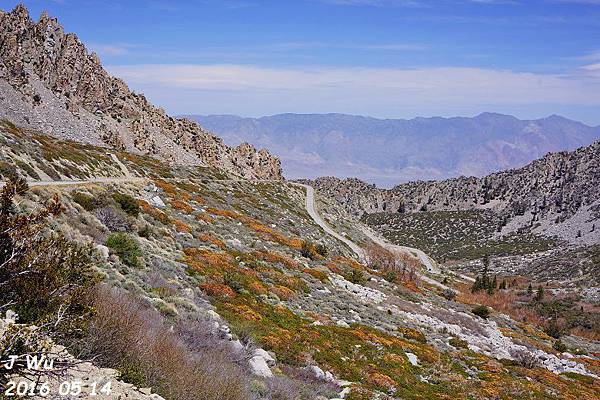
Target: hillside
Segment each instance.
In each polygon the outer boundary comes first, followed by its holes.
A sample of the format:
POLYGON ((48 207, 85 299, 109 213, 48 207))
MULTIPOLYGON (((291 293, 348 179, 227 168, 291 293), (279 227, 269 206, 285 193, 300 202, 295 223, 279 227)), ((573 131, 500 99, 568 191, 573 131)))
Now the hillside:
POLYGON ((257 118, 244 118, 228 115, 188 116, 220 135, 226 143, 233 145, 246 141, 255 145, 267 147, 281 158, 288 178, 315 178, 321 176, 354 177, 386 187, 391 187, 399 183, 417 180, 439 180, 460 176, 482 176, 497 171, 520 167, 551 152, 571 150, 588 145, 600 138, 600 127, 592 127, 558 116, 534 120, 522 120, 506 115, 485 113, 472 118, 417 118, 409 120, 393 119, 382 119, 340 114, 286 114, 257 118))
MULTIPOLYGON (((100 377, 101 381, 113 380, 115 393, 141 399, 193 399, 306 400, 344 398, 348 400, 464 398, 485 399, 529 392, 529 399, 551 399, 555 394, 585 398, 597 396, 599 342, 590 341, 600 324, 588 303, 577 301, 567 307, 568 323, 561 329, 559 347, 555 338, 548 335, 552 328, 534 317, 539 304, 524 294, 528 281, 521 279, 499 296, 518 296, 521 305, 494 309, 484 319, 476 315, 473 307, 486 298, 470 296, 467 283, 450 275, 427 274, 419 259, 406 252, 397 262, 403 268, 385 269, 377 263, 358 262, 352 250, 320 229, 304 207, 306 192, 293 183, 239 181, 212 168, 183 166, 175 168, 161 161, 124 152, 105 153, 106 149, 54 139, 4 122, 0 130, 4 153, 2 166, 3 181, 15 175, 28 176, 31 190, 17 194, 19 214, 38 211, 41 205, 60 200, 63 210, 45 229, 89 250, 90 268, 101 277, 103 289, 93 295, 93 312, 77 318, 89 318, 88 328, 74 337, 47 327, 43 328, 71 352, 93 361, 67 370, 68 377, 100 377), (60 176, 54 181, 39 180, 53 171, 60 176), (533 313, 527 320, 512 319, 524 312, 533 313)), ((10 343, 6 331, 27 339, 29 351, 40 351, 26 323, 39 322, 33 316, 40 302, 27 303, 29 291, 10 302, 20 317, 16 325, 13 316, 0 321, 0 335, 10 343)), ((356 242, 366 240, 357 224, 346 222, 340 231, 356 242)), ((547 302, 555 300, 549 285, 547 302)), ((70 312, 81 313, 81 309, 69 307, 70 312)))
MULTIPOLYGON (((595 232, 543 242, 554 264, 519 256, 510 269, 486 260, 483 271, 466 263, 449 267, 425 255, 446 250, 429 240, 436 223, 452 222, 440 233, 470 235, 488 216, 506 229, 541 223, 525 233, 533 235, 560 212, 559 228, 597 218, 599 143, 570 153, 553 154, 524 168, 487 177, 411 184, 386 191, 354 180, 321 179, 308 185, 283 180, 278 159, 246 144, 232 149, 191 121, 173 119, 105 73, 95 55, 89 55, 73 34, 64 34, 56 21, 44 15, 34 24, 22 5, 0 18, 0 360, 13 360, 12 368, 0 368, 0 397, 162 400, 256 400, 591 399, 600 397, 600 315, 596 247, 552 253, 565 240, 595 238, 595 232), (374 228, 387 216, 430 216, 428 209, 443 213, 450 197, 461 207, 483 215, 408 221, 421 249, 390 244, 382 236, 405 245, 383 229, 377 235, 355 217, 362 216, 374 228), (571 270, 549 280, 545 271, 562 267, 570 262, 571 270), (40 369, 27 363, 34 357, 48 357, 40 369), (531 275, 524 274, 517 262, 528 264, 531 275)), ((460 243, 470 252, 484 246, 464 240, 460 243)), ((492 235, 495 229, 480 228, 481 235, 492 235)), ((531 252, 528 242, 514 247, 531 252)), ((457 244, 447 237, 450 249, 457 244)))
POLYGON ((150 155, 181 164, 202 164, 214 166, 234 172, 243 177, 261 179, 282 179, 279 160, 264 150, 257 151, 254 147, 244 143, 234 148, 226 146, 220 138, 206 131, 194 122, 169 116, 161 109, 151 105, 142 94, 133 93, 122 80, 110 76, 103 68, 97 55, 88 52, 75 34, 66 33, 56 19, 43 14, 37 22, 32 21, 25 6, 17 6, 11 13, 0 12, 0 117, 22 126, 33 128, 60 138, 150 155))
POLYGON ((499 172, 481 178, 463 177, 441 181, 418 181, 399 185, 391 189, 381 189, 356 179, 320 178, 311 182, 322 194, 332 199, 348 213, 359 217, 366 213, 416 213, 426 211, 491 210, 499 217, 498 228, 504 233, 516 231, 520 228, 530 228, 535 232, 558 236, 576 243, 598 243, 599 236, 594 227, 598 218, 600 169, 600 141, 571 152, 552 153, 521 168, 499 172))

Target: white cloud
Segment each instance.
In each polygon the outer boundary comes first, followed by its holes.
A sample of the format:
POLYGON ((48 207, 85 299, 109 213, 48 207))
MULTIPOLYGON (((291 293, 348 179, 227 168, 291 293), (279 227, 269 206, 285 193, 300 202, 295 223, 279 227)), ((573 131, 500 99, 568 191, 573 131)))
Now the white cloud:
POLYGON ((580 68, 569 75, 549 75, 489 69, 448 67, 408 69, 319 67, 287 68, 271 68, 243 65, 130 65, 108 67, 110 72, 124 79, 134 90, 143 92, 156 104, 175 114, 230 114, 258 116, 288 112, 307 113, 321 113, 334 112, 392 118, 437 115, 443 116, 474 115, 484 111, 504 112, 530 118, 559 113, 574 117, 581 116, 591 122, 598 123, 596 118, 589 117, 600 104, 600 73, 596 70, 580 68))

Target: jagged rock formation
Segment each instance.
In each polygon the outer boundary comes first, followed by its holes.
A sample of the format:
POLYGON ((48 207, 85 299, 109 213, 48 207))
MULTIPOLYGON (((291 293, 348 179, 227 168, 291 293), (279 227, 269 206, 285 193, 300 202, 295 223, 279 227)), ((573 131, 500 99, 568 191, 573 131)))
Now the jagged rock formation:
POLYGON ((359 216, 365 213, 390 212, 446 211, 470 209, 491 209, 499 213, 511 228, 531 227, 562 236, 556 226, 569 224, 569 231, 564 238, 575 238, 579 230, 596 231, 595 222, 600 216, 600 141, 591 145, 571 152, 551 153, 522 168, 495 173, 482 178, 463 177, 442 181, 420 181, 399 185, 390 190, 378 188, 356 179, 320 178, 311 182, 319 192, 333 199, 349 214, 359 216))
POLYGON ((37 23, 31 19, 26 8, 20 4, 10 13, 0 12, 0 116, 18 125, 26 126, 57 137, 98 145, 103 145, 156 156, 180 164, 205 164, 218 167, 250 179, 282 179, 280 161, 265 150, 258 151, 247 143, 231 149, 220 138, 206 131, 192 121, 170 117, 164 110, 155 107, 141 94, 133 93, 122 80, 111 76, 104 70, 96 54, 88 52, 75 34, 66 34, 58 21, 44 13, 37 23))

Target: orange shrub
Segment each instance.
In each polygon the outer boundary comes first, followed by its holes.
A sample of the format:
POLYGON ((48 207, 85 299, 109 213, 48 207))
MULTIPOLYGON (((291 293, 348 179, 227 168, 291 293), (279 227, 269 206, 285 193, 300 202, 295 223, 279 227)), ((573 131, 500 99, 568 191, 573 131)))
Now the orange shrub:
POLYGON ((368 378, 369 382, 378 387, 387 389, 388 390, 395 388, 396 384, 396 383, 393 379, 386 375, 376 372, 372 372, 374 373, 369 374, 368 378))
POLYGON ((215 253, 208 250, 203 250, 192 248, 184 249, 184 253, 189 259, 202 262, 211 267, 224 270, 229 270, 232 266, 232 257, 228 254, 224 252, 220 253, 215 253))
POLYGON ((183 201, 176 199, 171 201, 171 206, 176 209, 181 211, 187 214, 191 214, 194 210, 190 205, 183 201))
POLYGON ((538 326, 542 326, 544 321, 533 309, 525 307, 519 305, 519 299, 515 292, 499 290, 490 295, 485 292, 481 292, 471 293, 469 285, 462 285, 460 288, 460 293, 457 298, 460 302, 471 304, 482 304, 493 308, 510 316, 516 320, 529 323, 538 326))
POLYGON ((206 214, 198 214, 194 217, 199 221, 203 221, 207 223, 213 223, 214 221, 214 219, 208 215, 206 214))
POLYGON ((185 223, 179 220, 173 220, 173 223, 177 231, 181 233, 190 233, 192 232, 192 228, 188 225, 185 223))
POLYGON ((254 281, 248 285, 248 290, 254 294, 257 295, 263 295, 268 293, 267 289, 263 284, 258 281, 254 281))
POLYGON ((200 196, 198 195, 192 197, 192 200, 201 205, 206 204, 206 200, 200 196))
POLYGON ((291 269, 298 269, 298 263, 295 261, 283 255, 279 254, 275 252, 264 250, 259 250, 261 251, 256 251, 251 254, 258 259, 271 263, 275 264, 280 263, 291 269))
POLYGON ((310 275, 322 282, 326 281, 328 279, 327 274, 321 271, 314 269, 310 268, 306 268, 302 270, 302 272, 310 275))
POLYGON ((143 212, 149 215, 158 221, 166 225, 170 224, 171 220, 169 216, 165 213, 149 204, 149 203, 143 200, 138 200, 139 204, 143 212))
POLYGON ((222 210, 209 207, 206 211, 213 215, 222 216, 234 219, 238 219, 242 216, 241 215, 234 211, 228 210, 222 210))
POLYGON ((207 233, 203 233, 197 238, 201 241, 210 243, 223 250, 227 247, 226 246, 224 242, 207 233))
POLYGON ((154 182, 157 187, 163 190, 163 192, 167 194, 168 195, 172 196, 176 195, 178 190, 177 189, 174 185, 162 180, 155 180, 154 182))
POLYGON ((289 300, 295 296, 295 292, 288 288, 284 286, 283 286, 278 285, 271 288, 271 292, 278 296, 280 299, 285 301, 289 300))
POLYGON ((235 291, 226 285, 215 283, 205 283, 200 285, 200 288, 210 296, 231 298, 236 296, 235 291))

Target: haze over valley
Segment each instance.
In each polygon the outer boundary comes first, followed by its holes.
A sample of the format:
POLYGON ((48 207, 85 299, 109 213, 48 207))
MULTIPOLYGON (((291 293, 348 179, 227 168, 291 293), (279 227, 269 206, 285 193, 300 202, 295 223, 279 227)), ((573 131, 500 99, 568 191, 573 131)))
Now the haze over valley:
POLYGON ((187 116, 222 137, 227 144, 234 146, 244 142, 269 149, 281 159, 284 175, 290 179, 335 176, 341 178, 354 177, 385 187, 415 180, 437 180, 461 176, 482 176, 497 171, 520 167, 550 152, 571 150, 588 145, 600 138, 600 127, 592 127, 576 121, 554 115, 539 120, 520 120, 512 116, 493 113, 484 113, 475 117, 394 119, 383 119, 341 114, 283 114, 259 118, 245 118, 229 115, 187 116))

